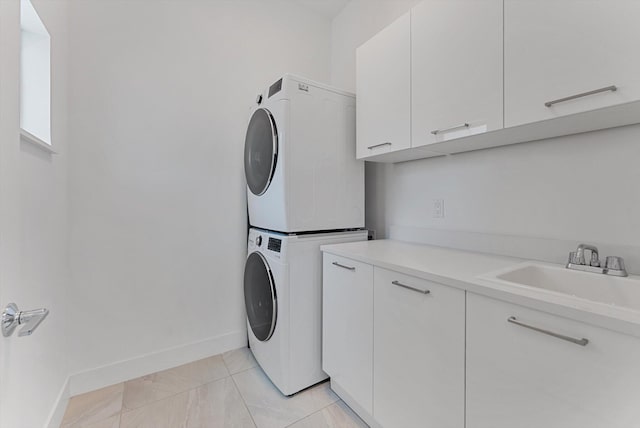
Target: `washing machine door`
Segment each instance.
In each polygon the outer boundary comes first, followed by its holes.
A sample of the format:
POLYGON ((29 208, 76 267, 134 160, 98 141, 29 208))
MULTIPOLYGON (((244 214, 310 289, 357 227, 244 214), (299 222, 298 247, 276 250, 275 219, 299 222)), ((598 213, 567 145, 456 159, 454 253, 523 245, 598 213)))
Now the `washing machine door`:
POLYGON ((266 341, 270 339, 275 329, 277 317, 277 299, 274 279, 270 268, 267 261, 261 253, 257 252, 253 252, 248 257, 245 265, 244 278, 244 288, 245 306, 249 324, 254 335, 259 341, 266 341))
POLYGON ((258 196, 264 194, 270 185, 276 166, 278 151, 278 134, 275 121, 271 113, 266 108, 257 108, 253 114, 249 123, 245 139, 244 158, 244 166, 246 179, 248 187, 253 194, 258 196))

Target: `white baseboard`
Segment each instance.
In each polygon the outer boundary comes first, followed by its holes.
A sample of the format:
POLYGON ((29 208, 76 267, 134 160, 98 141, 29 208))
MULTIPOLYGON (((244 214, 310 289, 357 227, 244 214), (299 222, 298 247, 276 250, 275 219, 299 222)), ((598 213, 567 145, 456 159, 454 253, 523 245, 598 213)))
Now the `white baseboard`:
POLYGON ((68 396, 74 396, 142 376, 188 363, 234 349, 246 346, 247 342, 247 331, 238 331, 208 339, 155 352, 88 370, 71 375, 68 382, 68 396))
POLYGON ((62 387, 45 425, 45 428, 59 428, 63 419, 64 413, 65 413, 70 396, 69 391, 69 378, 67 378, 64 383, 62 387))

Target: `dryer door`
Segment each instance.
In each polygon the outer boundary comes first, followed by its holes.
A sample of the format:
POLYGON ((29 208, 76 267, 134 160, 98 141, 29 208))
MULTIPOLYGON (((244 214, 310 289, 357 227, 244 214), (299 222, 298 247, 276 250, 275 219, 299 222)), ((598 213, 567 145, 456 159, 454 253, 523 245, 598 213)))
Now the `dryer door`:
POLYGON ((251 192, 255 195, 261 195, 265 193, 269 186, 275 170, 278 152, 278 134, 275 121, 270 112, 264 108, 258 108, 253 114, 248 126, 245 140, 244 157, 244 167, 247 184, 251 192))
POLYGON ((277 300, 275 284, 272 273, 267 261, 262 254, 258 252, 254 252, 249 255, 246 262, 244 274, 244 288, 245 306, 249 324, 255 337, 261 341, 267 341, 272 336, 275 329, 277 317, 277 300))

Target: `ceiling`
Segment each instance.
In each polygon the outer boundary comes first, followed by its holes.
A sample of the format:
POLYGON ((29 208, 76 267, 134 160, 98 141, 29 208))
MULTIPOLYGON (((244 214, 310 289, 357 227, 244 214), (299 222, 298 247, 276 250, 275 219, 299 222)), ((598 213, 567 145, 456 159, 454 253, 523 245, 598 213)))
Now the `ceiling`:
POLYGON ((298 3, 326 17, 331 19, 340 13, 345 6, 350 0, 294 0, 298 3))

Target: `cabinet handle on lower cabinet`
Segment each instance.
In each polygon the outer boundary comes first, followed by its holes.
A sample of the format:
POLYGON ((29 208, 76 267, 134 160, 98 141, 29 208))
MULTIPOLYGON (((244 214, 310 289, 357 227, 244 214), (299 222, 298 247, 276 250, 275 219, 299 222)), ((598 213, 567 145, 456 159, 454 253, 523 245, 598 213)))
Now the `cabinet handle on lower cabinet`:
POLYGON ((430 294, 430 290, 425 290, 407 285, 403 284, 398 281, 392 281, 392 284, 400 287, 408 289, 414 291, 424 294, 430 294))
POLYGON ((337 262, 333 262, 332 264, 338 267, 349 270, 354 271, 357 269, 354 267, 343 265, 337 262))
POLYGON ((375 148, 384 146, 388 145, 390 146, 393 144, 390 142, 386 142, 382 143, 366 147, 370 150, 375 148))
POLYGON ((563 340, 582 346, 586 346, 589 342, 589 340, 585 338, 579 339, 564 335, 556 333, 543 329, 526 324, 518 321, 516 317, 512 316, 506 320, 510 323, 529 329, 563 340))
POLYGON ((618 89, 616 85, 612 85, 606 87, 570 96, 550 101, 544 103, 546 107, 550 107, 556 104, 588 96, 604 92, 610 92, 608 91, 614 92, 618 89))

